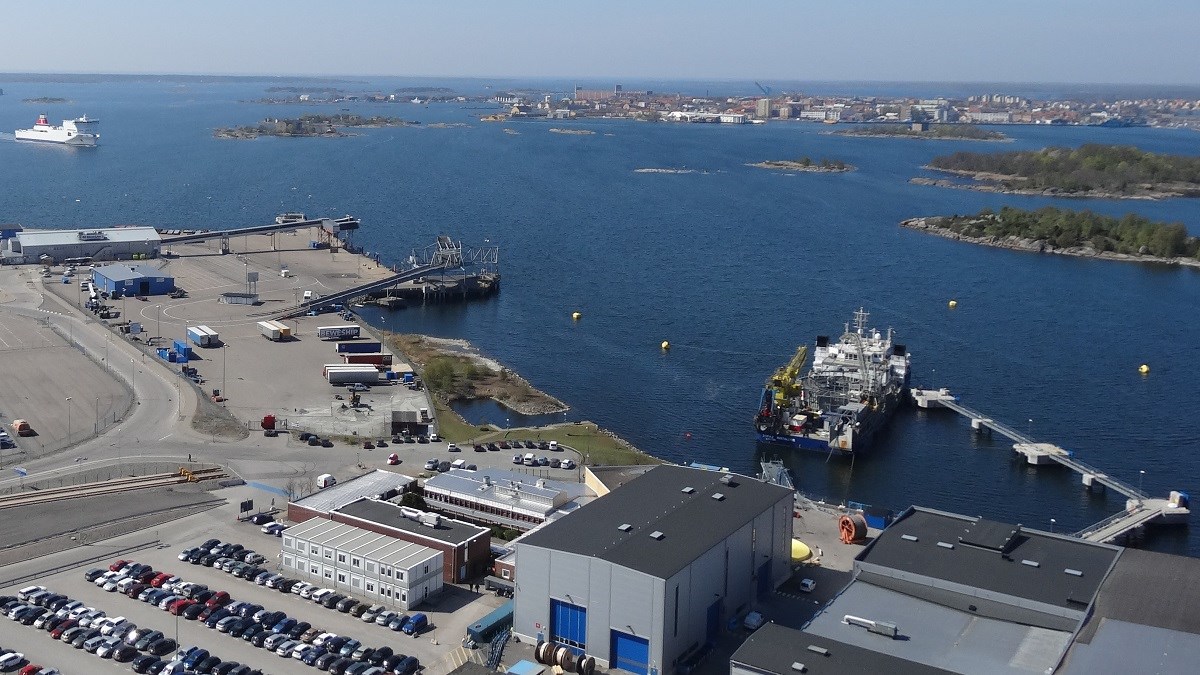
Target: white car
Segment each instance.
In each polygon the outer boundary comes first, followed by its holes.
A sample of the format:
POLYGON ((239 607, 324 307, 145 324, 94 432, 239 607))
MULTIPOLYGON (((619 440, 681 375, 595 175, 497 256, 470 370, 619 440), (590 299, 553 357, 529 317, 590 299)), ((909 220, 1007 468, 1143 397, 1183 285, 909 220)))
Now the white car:
POLYGON ((816 583, 813 579, 809 578, 804 578, 800 583, 800 590, 804 592, 809 593, 813 591, 816 587, 816 583))
POLYGON ((309 590, 313 588, 312 585, 304 582, 301 582, 296 584, 292 587, 291 592, 296 595, 303 597, 303 591, 309 590))
POLYGON ((102 658, 109 658, 116 649, 121 646, 122 643, 120 637, 109 637, 96 649, 96 655, 102 658))
POLYGON ((28 600, 30 596, 40 591, 47 591, 44 586, 37 585, 24 588, 18 591, 17 595, 17 599, 23 601, 28 600))
POLYGON ((561 468, 569 470, 576 468, 576 462, 570 458, 562 460, 561 464, 561 468))
POLYGON ((8 672, 7 671, 15 670, 25 659, 23 654, 18 652, 12 652, 1 657, 0 658, 0 670, 8 672))
POLYGON ((177 559, 181 561, 186 561, 191 554, 195 552, 196 548, 188 548, 183 550, 179 555, 178 553, 177 559))
POLYGON ((326 632, 318 635, 313 641, 313 645, 317 647, 321 647, 329 640, 335 637, 337 637, 335 633, 326 632))
POLYGON ((33 606, 25 603, 21 603, 12 607, 8 612, 7 617, 14 620, 23 612, 33 606))

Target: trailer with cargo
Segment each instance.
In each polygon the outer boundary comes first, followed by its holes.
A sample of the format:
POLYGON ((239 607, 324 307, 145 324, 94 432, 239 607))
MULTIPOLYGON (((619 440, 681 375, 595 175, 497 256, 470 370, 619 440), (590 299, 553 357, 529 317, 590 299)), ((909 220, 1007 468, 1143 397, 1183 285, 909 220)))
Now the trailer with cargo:
POLYGON ((380 342, 366 341, 364 342, 343 342, 339 343, 334 347, 337 354, 360 353, 370 353, 381 352, 383 346, 380 342))
POLYGON ((192 326, 186 328, 187 337, 197 346, 204 347, 211 347, 219 345, 219 333, 204 325, 198 325, 192 326))
POLYGON ((357 325, 342 325, 340 326, 330 326, 318 327, 318 337, 323 340, 338 340, 359 338, 361 328, 357 325))
POLYGON ((338 370, 330 371, 326 376, 330 385, 343 385, 359 383, 366 384, 376 384, 379 380, 379 371, 372 368, 367 370, 338 370))
POLYGON ((261 335, 266 338, 273 341, 280 341, 282 338, 282 334, 278 327, 271 322, 265 321, 256 322, 261 335))
POLYGON ((338 363, 336 364, 326 364, 322 370, 322 374, 327 376, 330 372, 352 370, 362 370, 364 371, 371 370, 378 372, 380 367, 370 364, 356 364, 338 363))

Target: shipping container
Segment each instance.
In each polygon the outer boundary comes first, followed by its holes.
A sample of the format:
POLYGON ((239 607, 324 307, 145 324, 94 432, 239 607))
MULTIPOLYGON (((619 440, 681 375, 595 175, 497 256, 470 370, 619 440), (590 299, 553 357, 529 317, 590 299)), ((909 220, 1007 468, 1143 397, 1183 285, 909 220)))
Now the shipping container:
POLYGON ((391 366, 393 356, 389 353, 376 353, 372 354, 360 353, 358 354, 344 354, 343 357, 346 364, 372 364, 378 366, 391 366))
POLYGON ((328 372, 326 376, 329 383, 333 385, 342 385, 358 383, 369 384, 373 384, 379 382, 379 374, 378 370, 372 369, 367 370, 335 370, 328 372))
POLYGON ((281 338, 286 340, 292 338, 292 327, 280 321, 271 320, 267 322, 274 325, 280 332, 281 338))
POLYGON ((261 335, 266 338, 273 341, 278 341, 282 339, 282 332, 272 322, 266 321, 261 321, 257 323, 261 335))
POLYGON ((360 327, 357 325, 343 325, 339 326, 330 326, 318 327, 318 338, 325 340, 337 340, 357 338, 360 334, 360 327))
POLYGON ((335 345, 335 349, 338 354, 357 353, 373 353, 382 351, 382 345, 380 342, 367 341, 363 342, 342 342, 335 345))
POLYGON ((208 327, 203 325, 199 325, 186 328, 188 338, 196 345, 202 347, 214 347, 220 344, 219 334, 215 331, 208 327))

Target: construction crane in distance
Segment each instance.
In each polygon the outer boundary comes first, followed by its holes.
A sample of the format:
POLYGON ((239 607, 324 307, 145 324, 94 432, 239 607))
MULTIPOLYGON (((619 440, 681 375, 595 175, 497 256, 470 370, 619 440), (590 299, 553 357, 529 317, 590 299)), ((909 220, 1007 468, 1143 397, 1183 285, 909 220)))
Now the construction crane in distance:
POLYGON ((760 82, 755 81, 754 83, 762 93, 766 96, 771 97, 771 87, 766 87, 759 83, 760 82))

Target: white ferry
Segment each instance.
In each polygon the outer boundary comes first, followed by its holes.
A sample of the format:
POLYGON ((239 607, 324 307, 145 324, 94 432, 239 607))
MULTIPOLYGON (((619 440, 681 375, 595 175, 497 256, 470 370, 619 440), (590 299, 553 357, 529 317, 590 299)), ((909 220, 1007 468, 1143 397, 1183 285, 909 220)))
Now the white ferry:
POLYGON ((93 147, 97 145, 99 136, 96 130, 99 120, 89 119, 85 116, 72 120, 64 120, 62 126, 51 126, 45 114, 40 114, 33 128, 15 130, 15 139, 19 141, 33 141, 80 146, 93 147))

